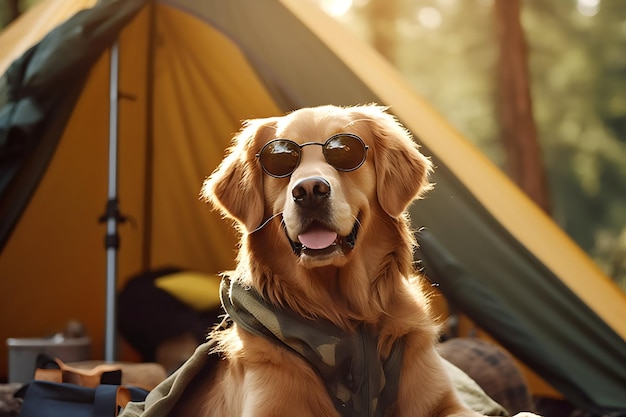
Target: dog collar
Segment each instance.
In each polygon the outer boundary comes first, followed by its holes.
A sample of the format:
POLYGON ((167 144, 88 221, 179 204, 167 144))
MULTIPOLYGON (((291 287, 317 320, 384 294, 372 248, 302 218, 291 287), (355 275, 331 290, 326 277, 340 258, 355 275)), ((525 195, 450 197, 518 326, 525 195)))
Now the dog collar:
POLYGON ((237 281, 224 276, 220 289, 222 304, 228 315, 235 323, 247 331, 266 338, 302 356, 322 378, 338 412, 344 417, 386 417, 392 415, 396 401, 405 340, 397 339, 387 360, 381 361, 377 351, 378 338, 363 326, 359 326, 354 333, 345 332, 326 320, 308 320, 289 310, 281 309, 268 303, 253 288, 245 288, 237 281))

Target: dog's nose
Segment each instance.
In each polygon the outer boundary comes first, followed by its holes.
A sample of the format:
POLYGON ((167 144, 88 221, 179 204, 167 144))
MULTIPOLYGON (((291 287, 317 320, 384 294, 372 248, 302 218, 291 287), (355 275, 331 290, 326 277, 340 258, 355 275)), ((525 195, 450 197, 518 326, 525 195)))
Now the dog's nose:
POLYGON ((321 177, 312 177, 299 180, 292 189, 292 196, 295 202, 304 207, 316 205, 321 201, 330 197, 331 187, 328 181, 321 177))

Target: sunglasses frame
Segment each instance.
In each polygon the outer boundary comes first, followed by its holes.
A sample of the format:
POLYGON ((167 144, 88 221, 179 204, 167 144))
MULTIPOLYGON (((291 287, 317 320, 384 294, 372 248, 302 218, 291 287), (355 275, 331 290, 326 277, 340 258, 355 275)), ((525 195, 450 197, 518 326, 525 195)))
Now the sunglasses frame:
POLYGON ((351 172, 361 167, 365 162, 367 158, 367 153, 370 147, 358 136, 351 133, 338 133, 328 138, 324 143, 318 142, 307 142, 300 144, 292 140, 284 138, 276 138, 266 143, 256 155, 255 155, 259 162, 263 171, 268 175, 275 178, 284 178, 288 177, 296 170, 300 163, 302 155, 302 147, 313 145, 318 145, 322 147, 322 151, 326 162, 338 171, 343 172, 351 172), (326 147, 331 140, 332 140, 342 136, 346 136, 355 139, 363 146, 364 154, 360 163, 356 166, 354 168, 346 169, 339 168, 330 163, 326 155, 326 147), (261 160, 261 156, 266 148, 271 144, 280 141, 291 143, 298 147, 298 157, 296 165, 287 174, 281 175, 275 175, 267 170, 261 160))

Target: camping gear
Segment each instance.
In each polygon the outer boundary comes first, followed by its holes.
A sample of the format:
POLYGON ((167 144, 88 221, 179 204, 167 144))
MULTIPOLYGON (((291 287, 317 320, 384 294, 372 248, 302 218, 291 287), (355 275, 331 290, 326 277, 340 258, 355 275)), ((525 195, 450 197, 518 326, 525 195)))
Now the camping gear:
MULTIPOLYGON (((88 388, 70 384, 66 384, 43 381, 33 381, 29 385, 24 397, 24 401, 21 407, 19 417, 55 417, 59 416, 76 417, 113 417, 117 416, 120 408, 125 406, 130 399, 130 394, 125 393, 125 387, 102 384, 95 388, 88 388)), ((137 395, 135 401, 140 401, 141 397, 137 395)))
POLYGON ((535 408, 529 388, 521 370, 512 357, 507 351, 495 344, 476 337, 457 337, 446 340, 438 346, 438 351, 442 357, 462 370, 480 386, 488 396, 506 409, 512 415, 522 412, 535 412, 535 408))
POLYGON ((237 244, 230 225, 196 199, 204 178, 216 167, 243 119, 280 115, 300 107, 325 104, 346 105, 374 102, 386 105, 416 137, 435 164, 434 190, 410 209, 414 228, 426 227, 433 239, 421 242, 425 262, 449 300, 463 303, 464 311, 506 348, 578 406, 591 413, 601 414, 626 410, 626 297, 541 210, 424 102, 386 61, 306 0, 102 0, 45 0, 0 35, 0 73, 7 69, 0 81, 0 274, 0 331, 17 338, 40 333, 68 317, 78 317, 86 323, 98 358, 104 335, 105 275, 104 226, 96 222, 106 207, 111 45, 118 44, 118 208, 127 220, 119 229, 118 278, 165 265, 177 265, 190 270, 214 273, 232 268, 237 244), (33 309, 46 313, 15 323, 14 317, 30 316, 33 309), (49 32, 53 17, 60 26, 49 32), (91 7, 73 16, 74 10, 91 7))
POLYGON ((32 380, 35 370, 35 366, 38 355, 45 353, 57 357, 61 360, 68 362, 81 361, 90 359, 90 353, 91 341, 89 337, 65 337, 61 334, 57 334, 52 337, 46 338, 7 338, 9 368, 8 379, 9 383, 26 383, 32 380))
POLYGON ((149 391, 145 389, 128 385, 122 385, 122 370, 114 364, 103 364, 88 370, 83 370, 69 366, 57 358, 42 353, 37 359, 37 367, 34 380, 26 385, 14 395, 23 399, 19 417, 54 417, 58 416, 79 417, 116 417, 119 411, 131 401, 139 402, 144 400, 149 391))
POLYGON ((175 362, 172 366, 165 366, 168 371, 173 367, 178 367, 206 338, 207 330, 220 322, 220 317, 223 313, 219 297, 219 277, 212 275, 183 270, 175 267, 168 267, 143 272, 130 278, 119 292, 118 299, 118 328, 121 335, 141 356, 144 361, 159 361, 163 359, 158 355, 159 349, 186 335, 196 342, 188 348, 185 357, 175 362))

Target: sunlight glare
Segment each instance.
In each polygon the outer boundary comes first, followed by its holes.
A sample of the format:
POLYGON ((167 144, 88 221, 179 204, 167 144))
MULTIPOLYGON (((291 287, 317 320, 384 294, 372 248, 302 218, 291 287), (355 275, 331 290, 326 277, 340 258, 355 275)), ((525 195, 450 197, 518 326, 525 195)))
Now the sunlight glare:
POLYGON ((442 16, 438 9, 428 6, 422 8, 418 10, 417 15, 417 19, 420 24, 425 27, 429 29, 435 29, 441 26, 442 20, 442 16))
POLYGON ((600 6, 601 0, 577 0, 577 8, 578 12, 584 16, 590 17, 594 16, 598 13, 600 6))
POLYGON ((353 5, 352 0, 320 0, 320 5, 325 12, 332 16, 336 18, 341 17, 347 14, 350 10, 353 5))

